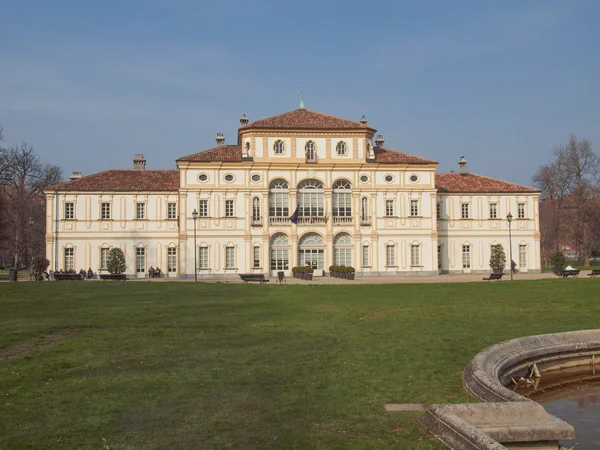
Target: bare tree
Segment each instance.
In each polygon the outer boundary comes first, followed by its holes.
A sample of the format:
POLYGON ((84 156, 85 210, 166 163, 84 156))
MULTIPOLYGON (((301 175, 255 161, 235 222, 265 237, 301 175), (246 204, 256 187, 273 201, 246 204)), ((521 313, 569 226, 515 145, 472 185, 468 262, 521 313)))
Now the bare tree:
POLYGON ((580 140, 571 134, 568 144, 557 147, 554 151, 554 161, 539 168, 533 178, 534 185, 542 191, 540 213, 540 224, 542 236, 542 251, 547 253, 561 250, 562 245, 568 243, 574 246, 576 252, 588 266, 591 252, 597 248, 600 241, 600 231, 595 225, 597 221, 599 194, 600 158, 593 150, 589 140, 580 140))
POLYGON ((14 146, 7 148, 0 148, 0 226, 3 232, 0 246, 9 251, 16 268, 20 262, 27 262, 35 253, 42 253, 44 237, 45 219, 45 201, 43 189, 62 180, 62 175, 59 167, 41 163, 33 148, 24 143, 19 146, 14 146), (32 253, 28 253, 31 247, 32 253))

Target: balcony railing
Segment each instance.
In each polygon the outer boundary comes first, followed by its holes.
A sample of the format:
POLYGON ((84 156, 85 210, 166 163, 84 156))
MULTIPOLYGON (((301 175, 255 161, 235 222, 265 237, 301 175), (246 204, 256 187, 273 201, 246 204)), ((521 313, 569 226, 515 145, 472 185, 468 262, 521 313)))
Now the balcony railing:
POLYGON ((338 217, 334 216, 333 219, 333 225, 343 226, 352 225, 353 221, 353 217, 338 217))
POLYGON ((300 225, 322 225, 326 223, 326 218, 324 217, 320 217, 317 216, 313 217, 299 217, 298 220, 297 224, 300 225))
POLYGON ((366 227, 370 227, 371 225, 371 220, 368 218, 362 218, 361 221, 361 226, 366 227))
POLYGON ((259 227, 262 226, 262 218, 252 218, 251 222, 251 226, 259 227))
POLYGON ((289 217, 271 216, 269 218, 269 224, 272 225, 287 225, 291 224, 289 217))

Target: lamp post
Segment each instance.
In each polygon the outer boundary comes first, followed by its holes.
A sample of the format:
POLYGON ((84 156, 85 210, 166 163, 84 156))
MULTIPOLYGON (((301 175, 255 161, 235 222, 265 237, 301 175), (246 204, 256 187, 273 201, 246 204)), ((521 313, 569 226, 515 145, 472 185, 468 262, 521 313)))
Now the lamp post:
POLYGON ((198 217, 198 213, 196 209, 194 209, 192 213, 192 215, 194 226, 194 275, 195 283, 197 283, 197 258, 196 237, 196 222, 198 217))
POLYGON ((29 217, 29 225, 28 246, 28 257, 29 261, 28 262, 30 274, 30 280, 31 280, 33 273, 33 269, 32 262, 33 264, 32 245, 32 227, 34 223, 34 219, 31 217, 29 217))
POLYGON ((510 270, 510 278, 512 282, 513 280, 513 270, 512 249, 512 245, 511 228, 511 224, 513 217, 511 213, 509 212, 507 216, 508 225, 509 231, 509 256, 510 262, 509 260, 510 270))

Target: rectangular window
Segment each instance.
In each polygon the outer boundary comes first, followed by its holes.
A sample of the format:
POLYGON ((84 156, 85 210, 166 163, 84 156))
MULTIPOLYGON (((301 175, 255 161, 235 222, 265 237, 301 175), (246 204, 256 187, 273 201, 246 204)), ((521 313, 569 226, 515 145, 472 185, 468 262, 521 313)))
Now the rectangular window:
POLYGON ((436 206, 436 218, 439 220, 441 217, 441 204, 438 202, 436 206))
POLYGON ((176 203, 168 203, 168 219, 176 219, 177 217, 177 207, 176 203))
POLYGON ((411 266, 420 266, 419 249, 419 245, 411 245, 411 266))
POLYGON ((470 268, 471 266, 471 260, 470 245, 463 245, 462 247, 463 261, 463 269, 466 268, 470 268))
POLYGON ((410 215, 413 216, 419 216, 419 207, 418 209, 419 204, 418 200, 411 200, 411 204, 410 215))
POLYGON ((65 203, 65 219, 69 220, 73 220, 74 218, 74 203, 65 203))
POLYGON ((169 247, 168 250, 168 258, 167 262, 168 268, 168 272, 173 273, 177 272, 177 249, 174 247, 169 247))
POLYGON ((200 247, 199 250, 199 268, 202 269, 208 269, 209 267, 208 251, 208 247, 200 247))
POLYGON ((350 267, 352 264, 352 257, 351 259, 352 249, 350 248, 334 248, 334 265, 350 267))
POLYGON ((527 245, 519 245, 519 269, 521 270, 526 268, 527 266, 527 245))
POLYGON ((518 219, 525 219, 525 204, 523 203, 518 203, 518 219))
POLYGON ((101 248, 100 251, 100 270, 104 270, 102 271, 108 270, 107 261, 108 261, 108 257, 110 250, 109 248, 101 248))
POLYGON ((140 220, 146 218, 145 211, 145 203, 137 203, 136 206, 136 219, 140 220))
POLYGON ((495 203, 491 203, 489 206, 489 218, 492 219, 497 219, 497 204, 495 203))
POLYGON ((102 203, 101 206, 101 218, 102 220, 106 220, 111 219, 111 212, 110 203, 102 203))
POLYGON ((256 246, 254 247, 253 248, 253 267, 256 268, 260 268, 260 247, 256 246))
POLYGON ((74 249, 72 248, 65 248, 64 251, 64 270, 67 271, 74 269, 74 249))
POLYGON ((208 217, 208 200, 200 200, 199 203, 199 217, 208 217))
POLYGON ((369 262, 369 247, 368 245, 364 245, 362 248, 362 266, 365 267, 370 267, 369 262))
POLYGON ((137 247, 139 248, 136 248, 136 272, 139 273, 145 273, 146 271, 145 267, 146 265, 145 255, 146 256, 145 248, 141 247, 137 247))
POLYGON ((463 203, 461 206, 461 218, 464 219, 469 219, 469 204, 467 203, 463 203))
POLYGON ((281 192, 271 191, 269 194, 269 213, 270 217, 287 217, 290 215, 289 210, 289 201, 288 192, 281 192))
POLYGON ((394 245, 387 245, 386 248, 386 266, 390 267, 395 266, 395 250, 394 245))
POLYGON ((394 214, 394 201, 392 200, 386 200, 386 216, 393 216, 394 214))
POLYGON ((228 246, 227 248, 226 246, 225 259, 225 268, 228 269, 234 269, 235 267, 235 248, 233 247, 228 246))
POLYGON ((334 192, 333 197, 333 217, 352 217, 352 212, 351 204, 352 202, 351 193, 347 192, 334 192))
POLYGON ((272 247, 270 254, 271 259, 270 262, 270 267, 272 271, 289 270, 289 250, 286 248, 276 248, 272 247))
POLYGON ((234 217, 234 201, 232 200, 225 200, 225 217, 234 217))
POLYGON ((442 268, 442 246, 439 244, 438 243, 437 250, 438 266, 438 270, 441 270, 442 268))

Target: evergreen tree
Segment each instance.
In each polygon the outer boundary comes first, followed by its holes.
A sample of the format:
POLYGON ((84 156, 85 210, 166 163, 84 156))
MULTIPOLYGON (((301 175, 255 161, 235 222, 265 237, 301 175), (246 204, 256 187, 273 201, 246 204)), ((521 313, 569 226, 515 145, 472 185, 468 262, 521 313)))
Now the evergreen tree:
POLYGON ((112 274, 123 274, 126 269, 125 258, 123 252, 120 248, 115 247, 110 250, 108 257, 107 264, 108 271, 112 274))

